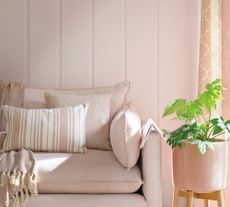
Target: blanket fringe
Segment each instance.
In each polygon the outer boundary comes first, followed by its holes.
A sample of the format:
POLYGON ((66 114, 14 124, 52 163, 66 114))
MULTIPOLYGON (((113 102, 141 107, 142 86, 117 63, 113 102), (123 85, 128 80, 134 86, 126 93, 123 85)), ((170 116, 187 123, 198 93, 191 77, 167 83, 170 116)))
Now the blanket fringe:
POLYGON ((0 173, 0 186, 2 187, 9 184, 10 185, 11 185, 17 189, 15 193, 10 199, 10 206, 15 207, 21 206, 25 204, 29 198, 34 197, 36 197, 38 194, 37 189, 37 185, 36 178, 35 174, 26 173, 14 170, 13 171, 1 172, 0 173))

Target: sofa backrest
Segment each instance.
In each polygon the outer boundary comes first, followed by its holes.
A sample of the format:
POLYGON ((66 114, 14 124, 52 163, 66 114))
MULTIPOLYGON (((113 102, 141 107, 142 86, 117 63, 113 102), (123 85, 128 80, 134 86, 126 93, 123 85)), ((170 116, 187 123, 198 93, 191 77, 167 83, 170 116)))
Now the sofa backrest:
MULTIPOLYGON (((90 148, 106 150, 111 150, 109 138, 109 129, 110 123, 115 114, 119 111, 126 102, 127 93, 129 92, 130 83, 127 81, 119 83, 113 86, 103 87, 98 88, 76 89, 43 89, 26 87, 25 92, 25 96, 23 106, 26 108, 45 108, 49 105, 46 104, 45 95, 46 92, 56 95, 60 96, 65 95, 74 95, 83 96, 83 95, 87 96, 91 95, 99 97, 93 100, 97 100, 102 94, 109 93, 111 98, 111 102, 108 100, 106 105, 108 109, 107 112, 107 116, 103 116, 103 111, 100 115, 100 111, 94 110, 97 108, 101 108, 101 111, 106 108, 99 104, 100 107, 95 107, 93 106, 95 102, 91 100, 91 107, 88 112, 89 119, 87 116, 86 125, 86 131, 87 147, 90 148)), ((61 105, 57 107, 62 107, 61 105)))
POLYGON ((130 86, 130 82, 126 81, 125 81, 112 86, 103 87, 91 88, 69 89, 48 89, 36 88, 26 87, 25 92, 24 104, 22 105, 26 108, 44 108, 46 107, 45 96, 45 92, 56 93, 56 94, 75 95, 87 95, 104 93, 108 92, 112 93, 111 101, 111 105, 110 112, 112 118, 125 103, 130 86))

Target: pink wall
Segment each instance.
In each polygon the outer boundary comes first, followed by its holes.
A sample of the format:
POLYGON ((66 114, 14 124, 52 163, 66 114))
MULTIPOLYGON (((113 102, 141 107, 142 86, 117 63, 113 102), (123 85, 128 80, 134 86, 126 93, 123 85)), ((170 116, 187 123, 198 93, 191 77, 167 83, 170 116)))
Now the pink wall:
MULTIPOLYGON (((130 80, 132 84, 130 98, 144 119, 152 116, 161 127, 173 127, 171 122, 161 118, 163 109, 170 100, 178 97, 191 98, 196 95, 198 54, 199 14, 199 1, 182 0, 63 0, 0 0, 0 75, 1 79, 22 81, 32 86, 39 87, 88 87, 114 84, 125 79, 130 80)), ((162 170, 163 168, 164 206, 170 206, 172 185, 171 178, 171 171, 170 150, 163 144, 162 148, 163 161, 162 170)))
MULTIPOLYGON (((198 56, 199 52, 199 41, 200 19, 200 5, 199 1, 181 1, 177 4, 173 1, 160 1, 160 7, 164 8, 164 12, 160 15, 160 25, 169 25, 166 27, 160 27, 159 33, 161 34, 159 38, 161 43, 160 49, 159 60, 160 63, 159 68, 159 88, 160 92, 159 99, 159 123, 161 128, 174 129, 178 126, 179 123, 172 122, 171 118, 167 119, 161 118, 165 106, 173 99, 181 97, 188 99, 194 98, 197 94, 198 89, 197 88, 198 68, 199 60, 198 56), (183 20, 183 12, 189 14, 187 18, 183 20), (180 19, 181 19, 179 26, 181 28, 177 28, 177 24, 174 23, 180 19), (187 10, 182 9, 186 6, 187 10)), ((172 185, 171 162, 171 150, 166 144, 162 144, 162 155, 163 157, 162 170, 164 197, 164 202, 166 206, 171 206, 172 185)))

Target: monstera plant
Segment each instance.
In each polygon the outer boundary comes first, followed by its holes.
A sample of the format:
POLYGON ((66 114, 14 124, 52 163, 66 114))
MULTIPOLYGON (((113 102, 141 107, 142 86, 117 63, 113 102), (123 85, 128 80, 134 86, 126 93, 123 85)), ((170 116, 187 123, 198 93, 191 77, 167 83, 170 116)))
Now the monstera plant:
POLYGON ((224 120, 224 118, 216 112, 217 107, 219 102, 222 98, 222 92, 224 88, 221 84, 221 79, 217 79, 212 82, 206 85, 206 90, 202 93, 194 100, 188 101, 184 99, 177 99, 173 101, 165 108, 164 112, 163 117, 169 116, 173 116, 174 119, 181 120, 185 123, 178 128, 172 131, 169 131, 165 129, 163 131, 164 136, 167 138, 167 142, 171 147, 173 149, 178 146, 181 147, 184 142, 188 142, 193 145, 197 145, 198 149, 201 154, 205 154, 208 149, 214 149, 214 143, 218 141, 223 137, 228 139, 228 135, 230 134, 230 120, 224 120))

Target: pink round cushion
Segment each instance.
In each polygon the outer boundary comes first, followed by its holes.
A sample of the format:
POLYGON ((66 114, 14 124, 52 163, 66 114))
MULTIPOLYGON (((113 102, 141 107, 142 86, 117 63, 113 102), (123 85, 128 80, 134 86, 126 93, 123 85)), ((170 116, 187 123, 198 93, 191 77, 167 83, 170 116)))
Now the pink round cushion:
POLYGON ((112 148, 114 153, 116 157, 119 161, 124 167, 130 168, 134 166, 138 160, 140 153, 141 131, 141 120, 138 114, 134 111, 129 108, 129 106, 126 106, 118 112, 112 121, 110 131, 110 139, 112 148))

